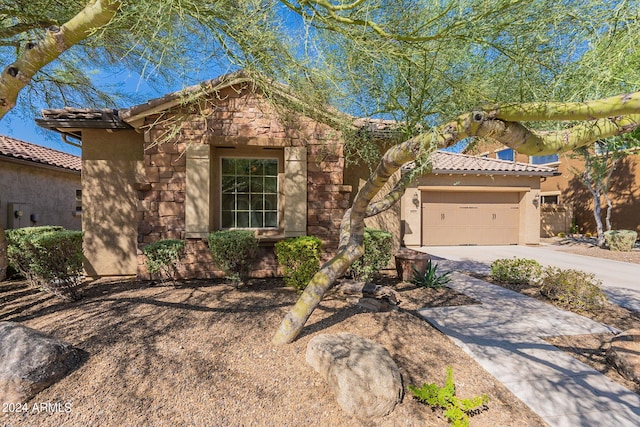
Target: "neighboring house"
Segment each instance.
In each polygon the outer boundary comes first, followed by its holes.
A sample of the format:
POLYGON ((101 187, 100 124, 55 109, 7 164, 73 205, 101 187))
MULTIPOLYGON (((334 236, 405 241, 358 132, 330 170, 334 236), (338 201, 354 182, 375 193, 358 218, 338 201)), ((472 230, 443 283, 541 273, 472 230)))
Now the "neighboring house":
POLYGON ((272 247, 277 240, 308 234, 320 237, 329 251, 337 249, 339 223, 349 203, 351 187, 343 184, 344 159, 341 141, 336 131, 307 117, 287 115, 283 120, 271 103, 253 89, 245 78, 230 75, 123 110, 45 110, 38 125, 82 139, 83 197, 83 218, 85 270, 89 276, 146 275, 140 248, 159 239, 186 239, 187 256, 180 272, 185 277, 211 277, 213 269, 206 239, 210 231, 232 228, 254 228, 260 241, 260 261, 253 272, 255 276, 274 275, 277 269, 272 247), (168 143, 159 144, 162 137, 171 131, 171 118, 182 119, 182 129, 168 143), (197 103, 187 106, 184 102, 184 94, 190 94, 197 103))
MULTIPOLYGON (((468 153, 491 158, 499 158, 531 163, 555 168, 558 172, 555 176, 544 179, 541 184, 542 220, 541 232, 543 237, 555 235, 560 232, 570 233, 572 224, 577 226, 578 232, 595 234, 596 228, 593 216, 593 202, 591 194, 573 171, 583 171, 583 162, 567 154, 540 156, 529 156, 517 153, 509 148, 486 142, 481 142, 468 151, 468 153)), ((612 229, 628 229, 640 231, 640 156, 632 154, 619 162, 613 175, 610 196, 613 202, 612 229)))
POLYGON ((81 162, 79 157, 5 136, 0 136, 0 223, 4 229, 46 225, 58 225, 68 229, 80 230, 81 226, 81 162))

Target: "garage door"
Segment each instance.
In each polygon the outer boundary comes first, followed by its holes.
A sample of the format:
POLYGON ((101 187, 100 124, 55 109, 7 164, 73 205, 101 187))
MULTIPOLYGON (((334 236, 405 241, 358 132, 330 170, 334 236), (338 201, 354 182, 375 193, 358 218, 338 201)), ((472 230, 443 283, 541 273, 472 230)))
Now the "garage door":
POLYGON ((482 192, 443 192, 423 191, 422 196, 422 245, 499 245, 518 244, 519 207, 520 192, 502 192, 498 193, 482 192))

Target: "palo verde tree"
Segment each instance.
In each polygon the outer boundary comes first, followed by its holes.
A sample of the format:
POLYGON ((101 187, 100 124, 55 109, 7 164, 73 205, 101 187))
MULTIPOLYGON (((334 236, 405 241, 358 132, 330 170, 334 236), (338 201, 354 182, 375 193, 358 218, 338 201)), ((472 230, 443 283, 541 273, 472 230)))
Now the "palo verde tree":
POLYGON ((612 230, 611 219, 613 204, 610 194, 613 175, 619 163, 628 156, 636 154, 640 142, 638 138, 638 128, 634 132, 598 141, 591 146, 584 146, 576 150, 572 156, 580 160, 583 166, 571 168, 572 172, 588 190, 591 195, 593 206, 593 216, 596 224, 597 236, 597 243, 599 247, 605 247, 605 241, 604 232, 612 230), (604 225, 602 219, 603 199, 605 204, 605 220, 604 225))
MULTIPOLYGON (((349 70, 335 86, 346 93, 346 110, 369 116, 395 119, 405 135, 404 140, 387 150, 343 217, 340 244, 336 256, 322 266, 282 322, 273 339, 274 343, 281 344, 293 341, 325 293, 363 252, 364 219, 385 210, 397 202, 413 178, 430 170, 430 155, 437 149, 447 147, 469 138, 490 138, 527 155, 542 155, 575 150, 601 139, 633 131, 640 122, 639 68, 627 67, 624 62, 636 63, 638 34, 637 3, 621 2, 517 1, 392 2, 356 0, 352 2, 333 2, 325 0, 308 0, 288 3, 316 32, 325 34, 325 57, 341 58, 341 67, 349 70), (399 170, 402 174, 399 184, 376 202, 371 202, 392 174, 399 170)), ((367 151, 376 159, 377 149, 367 151)))

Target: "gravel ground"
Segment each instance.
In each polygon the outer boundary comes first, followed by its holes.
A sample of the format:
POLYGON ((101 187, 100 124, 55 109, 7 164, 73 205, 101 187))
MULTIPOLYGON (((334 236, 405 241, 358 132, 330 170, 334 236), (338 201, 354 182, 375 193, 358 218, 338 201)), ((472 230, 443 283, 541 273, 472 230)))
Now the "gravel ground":
POLYGON ((405 385, 433 382, 443 385, 447 364, 452 366, 459 396, 464 398, 487 393, 491 399, 487 409, 472 418, 472 425, 478 427, 511 426, 541 426, 545 423, 446 337, 417 316, 413 310, 419 306, 469 303, 468 298, 446 290, 432 291, 417 289, 405 283, 395 283, 405 309, 379 313, 367 312, 355 305, 353 300, 335 295, 327 297, 313 314, 299 339, 288 346, 273 346, 269 340, 298 294, 277 280, 258 280, 238 290, 219 281, 192 281, 176 287, 154 285, 143 282, 100 282, 87 285, 82 301, 67 303, 28 288, 21 282, 0 282, 0 320, 12 320, 54 335, 87 352, 87 359, 81 367, 28 402, 28 407, 41 403, 71 404, 69 413, 3 413, 0 425, 7 427, 38 426, 355 426, 447 426, 441 411, 422 406, 407 394, 393 413, 374 422, 362 422, 343 413, 325 383, 305 362, 306 344, 318 333, 351 332, 374 340, 387 348, 401 370, 405 385))
POLYGON ((636 248, 629 252, 618 252, 607 249, 603 249, 597 246, 595 238, 573 238, 567 237, 565 238, 554 238, 540 239, 545 243, 561 246, 563 251, 575 254, 595 257, 640 264, 640 243, 636 244, 636 248))

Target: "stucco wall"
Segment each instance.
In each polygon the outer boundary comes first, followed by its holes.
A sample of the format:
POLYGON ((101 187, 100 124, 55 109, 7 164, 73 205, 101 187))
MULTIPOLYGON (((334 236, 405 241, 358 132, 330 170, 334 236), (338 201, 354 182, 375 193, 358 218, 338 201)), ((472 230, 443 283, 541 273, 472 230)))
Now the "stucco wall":
POLYGON ((79 230, 81 226, 80 216, 74 215, 76 208, 76 191, 81 189, 80 173, 49 168, 25 162, 12 162, 0 158, 0 223, 3 228, 8 228, 8 215, 14 212, 8 212, 8 204, 15 203, 26 205, 27 209, 23 209, 24 215, 18 220, 14 220, 14 228, 37 225, 59 225, 67 229, 79 230), (37 223, 31 222, 30 214, 36 214, 37 223))
POLYGON ((84 234, 85 271, 90 276, 137 275, 137 219, 138 195, 135 187, 137 171, 143 158, 143 136, 133 131, 107 132, 103 130, 84 130, 83 135, 82 167, 83 171, 83 215, 82 219, 84 234))

